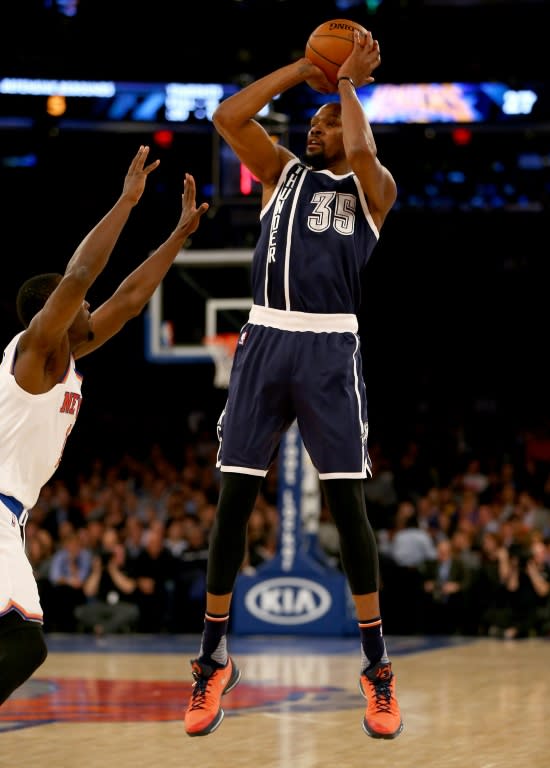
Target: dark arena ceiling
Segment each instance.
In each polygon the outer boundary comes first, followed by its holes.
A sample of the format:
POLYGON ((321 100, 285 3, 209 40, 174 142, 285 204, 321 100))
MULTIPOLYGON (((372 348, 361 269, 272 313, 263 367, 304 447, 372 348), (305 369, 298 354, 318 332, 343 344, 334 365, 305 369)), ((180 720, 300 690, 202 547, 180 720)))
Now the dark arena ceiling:
POLYGON ((391 82, 540 78, 550 11, 549 0, 317 0, 314 4, 297 0, 214 0, 199 3, 170 0, 139 3, 131 0, 19 0, 2 5, 3 40, 0 52, 0 76, 10 76, 161 81, 238 82, 259 76, 301 54, 310 31, 318 24, 332 18, 351 18, 372 30, 381 43, 383 62, 378 79, 391 82))

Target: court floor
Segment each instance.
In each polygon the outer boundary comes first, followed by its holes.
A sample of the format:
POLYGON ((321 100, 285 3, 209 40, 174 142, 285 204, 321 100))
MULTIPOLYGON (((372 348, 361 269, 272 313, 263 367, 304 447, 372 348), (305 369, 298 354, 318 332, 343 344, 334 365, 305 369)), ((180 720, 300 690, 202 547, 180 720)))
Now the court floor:
POLYGON ((0 708, 0 768, 135 768, 232 767, 293 768, 436 768, 550 768, 550 641, 546 639, 507 641, 488 639, 388 637, 387 642, 397 679, 397 690, 405 725, 403 733, 394 741, 373 740, 362 732, 363 702, 358 689, 359 655, 357 638, 264 637, 231 637, 230 650, 243 671, 242 681, 224 700, 225 718, 219 729, 208 737, 190 738, 183 732, 182 715, 190 689, 189 659, 198 651, 198 636, 121 636, 96 640, 88 636, 49 636, 50 655, 39 671, 0 708))

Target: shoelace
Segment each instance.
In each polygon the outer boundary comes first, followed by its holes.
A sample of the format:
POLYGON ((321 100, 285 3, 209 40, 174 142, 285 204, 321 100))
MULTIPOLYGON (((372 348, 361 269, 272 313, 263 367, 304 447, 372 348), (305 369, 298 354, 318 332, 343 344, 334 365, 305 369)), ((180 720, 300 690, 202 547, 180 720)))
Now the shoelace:
POLYGON ((201 709, 205 706, 205 701, 209 682, 209 678, 202 677, 194 673, 195 679, 195 683, 193 684, 192 697, 192 701, 190 707, 189 706, 190 711, 201 709))
POLYGON ((390 681, 382 681, 377 683, 371 682, 371 688, 373 689, 375 698, 375 707, 377 712, 381 712, 391 714, 392 710, 392 693, 390 683, 390 681))

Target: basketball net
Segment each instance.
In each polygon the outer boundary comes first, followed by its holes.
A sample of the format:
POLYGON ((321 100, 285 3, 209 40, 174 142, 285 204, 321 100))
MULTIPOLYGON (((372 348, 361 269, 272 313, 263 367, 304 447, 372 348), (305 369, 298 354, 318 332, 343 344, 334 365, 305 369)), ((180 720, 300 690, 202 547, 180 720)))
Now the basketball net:
POLYGON ((203 342, 204 346, 210 351, 215 366, 214 383, 214 387, 221 389, 228 389, 229 381, 235 351, 240 333, 219 333, 214 335, 204 337, 203 342))

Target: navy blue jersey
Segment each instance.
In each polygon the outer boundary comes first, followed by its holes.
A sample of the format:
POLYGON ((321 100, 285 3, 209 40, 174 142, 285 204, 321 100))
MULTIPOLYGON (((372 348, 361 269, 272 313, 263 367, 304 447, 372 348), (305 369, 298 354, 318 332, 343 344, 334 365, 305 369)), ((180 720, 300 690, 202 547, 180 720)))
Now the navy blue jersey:
POLYGON ((283 434, 296 418, 302 439, 321 479, 342 478, 365 478, 372 473, 367 444, 368 430, 366 390, 363 378, 357 316, 361 299, 361 275, 380 236, 368 209, 366 199, 354 174, 337 176, 328 171, 313 171, 295 158, 285 165, 275 191, 261 213, 261 231, 252 262, 253 304, 247 324, 242 328, 233 363, 226 405, 218 424, 219 450, 216 464, 222 471, 265 475, 276 457, 283 434))
POLYGON ((361 273, 367 263, 378 240, 379 233, 370 215, 365 197, 357 179, 353 173, 337 176, 326 170, 314 171, 294 158, 285 167, 274 193, 260 215, 261 228, 252 263, 252 284, 254 304, 277 309, 304 312, 358 314, 361 298, 361 273))

